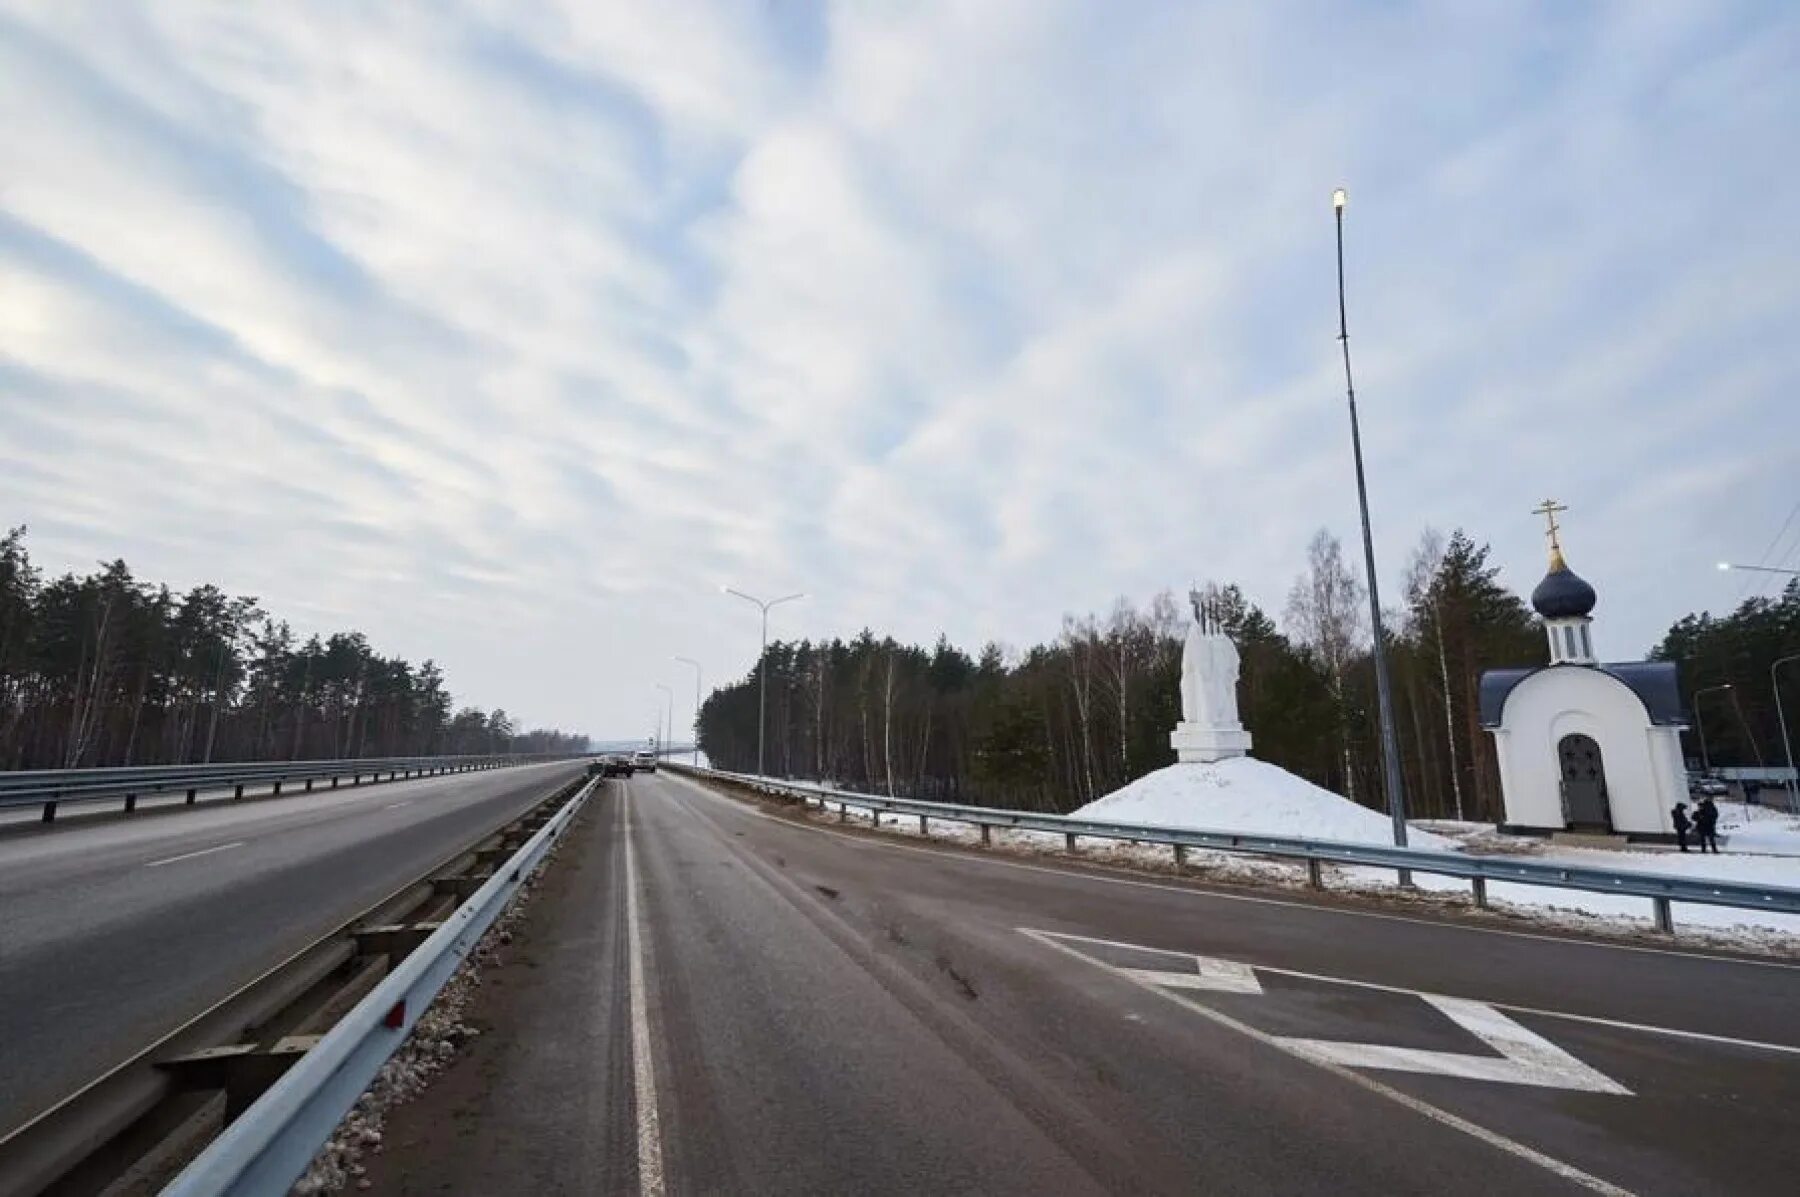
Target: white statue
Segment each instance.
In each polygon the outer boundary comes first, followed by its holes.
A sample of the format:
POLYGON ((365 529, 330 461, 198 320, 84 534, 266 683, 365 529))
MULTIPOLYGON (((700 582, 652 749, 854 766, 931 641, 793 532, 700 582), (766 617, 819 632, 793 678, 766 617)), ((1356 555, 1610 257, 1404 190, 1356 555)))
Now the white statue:
POLYGON ((1199 591, 1190 591, 1190 600, 1195 614, 1184 643, 1181 691, 1183 722, 1204 727, 1237 728, 1241 726, 1238 715, 1236 690, 1241 660, 1233 642, 1222 631, 1215 615, 1199 591))
POLYGON ((1210 600, 1195 589, 1189 593, 1194 615, 1184 642, 1181 685, 1182 721, 1170 739, 1182 761, 1212 761, 1245 754, 1251 743, 1239 720, 1236 690, 1241 660, 1233 641, 1223 632, 1210 600))

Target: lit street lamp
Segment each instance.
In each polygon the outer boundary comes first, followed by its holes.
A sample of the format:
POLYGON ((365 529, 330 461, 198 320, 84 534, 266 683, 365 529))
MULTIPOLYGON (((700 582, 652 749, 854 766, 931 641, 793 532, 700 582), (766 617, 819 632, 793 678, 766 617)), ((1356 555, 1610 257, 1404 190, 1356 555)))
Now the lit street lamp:
POLYGON ((1726 683, 1697 689, 1693 694, 1694 720, 1702 754, 1703 772, 1710 774, 1711 769, 1710 761, 1698 699, 1705 693, 1733 690, 1732 684, 1726 683))
POLYGON ((659 729, 658 757, 666 754, 670 734, 672 734, 672 716, 673 694, 672 688, 665 684, 659 682, 654 685, 664 693, 666 716, 663 724, 669 729, 665 732, 659 729))
POLYGON ((694 713, 692 729, 692 764, 698 768, 698 720, 701 706, 702 668, 698 660, 678 655, 672 659, 692 667, 695 674, 695 690, 694 713))
MULTIPOLYGON (((1340 316, 1339 342, 1342 348, 1364 548, 1384 764, 1385 786, 1395 845, 1405 847, 1407 840, 1402 776, 1386 654, 1358 418, 1349 356, 1345 292, 1343 220, 1348 194, 1342 187, 1332 194, 1336 225, 1338 299, 1340 316)), ((1401 884, 1409 884, 1410 878, 1402 871, 1401 884)))
POLYGON ((1716 567, 1721 571, 1738 570, 1780 574, 1790 576, 1800 576, 1800 570, 1725 562, 1719 562, 1716 567))
POLYGON ((741 598, 757 606, 762 615, 761 650, 759 654, 759 699, 757 776, 764 776, 764 737, 766 718, 766 656, 768 612, 774 606, 806 597, 804 593, 797 593, 766 601, 727 586, 721 586, 722 592, 741 598))

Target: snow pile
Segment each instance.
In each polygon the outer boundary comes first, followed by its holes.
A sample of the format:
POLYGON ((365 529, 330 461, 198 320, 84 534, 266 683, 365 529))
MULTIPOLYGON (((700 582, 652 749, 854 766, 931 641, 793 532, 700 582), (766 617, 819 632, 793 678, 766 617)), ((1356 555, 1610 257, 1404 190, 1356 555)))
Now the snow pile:
MULTIPOLYGON (((1247 756, 1207 764, 1181 763, 1158 770, 1073 812, 1071 817, 1159 826, 1384 845, 1392 845, 1392 825, 1389 817, 1315 785, 1272 764, 1247 756)), ((1455 842, 1418 829, 1409 829, 1409 848, 1455 850, 1455 842)))

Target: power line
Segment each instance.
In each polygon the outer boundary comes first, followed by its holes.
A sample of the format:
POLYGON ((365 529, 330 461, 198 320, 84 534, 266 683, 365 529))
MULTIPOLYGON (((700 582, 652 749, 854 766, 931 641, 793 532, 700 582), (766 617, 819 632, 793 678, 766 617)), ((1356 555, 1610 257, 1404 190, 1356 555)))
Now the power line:
MULTIPOLYGON (((1767 566, 1771 554, 1785 537, 1789 529, 1800 514, 1800 502, 1796 502, 1780 529, 1758 559, 1758 566, 1767 566)), ((1752 583, 1757 585, 1759 596, 1762 588, 1768 584, 1767 576, 1761 577, 1747 577, 1741 585, 1738 599, 1741 603, 1747 596, 1752 583)), ((1793 549, 1800 549, 1800 539, 1796 539, 1796 543, 1783 560, 1784 565, 1787 558, 1792 556, 1793 549)))

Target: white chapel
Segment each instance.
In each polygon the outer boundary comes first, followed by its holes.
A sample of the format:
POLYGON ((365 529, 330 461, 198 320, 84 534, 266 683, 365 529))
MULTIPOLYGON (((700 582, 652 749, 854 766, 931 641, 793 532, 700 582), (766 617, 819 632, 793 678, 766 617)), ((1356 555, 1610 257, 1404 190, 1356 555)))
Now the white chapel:
POLYGON ((1549 571, 1530 596, 1533 607, 1544 622, 1551 662, 1543 667, 1493 670, 1482 674, 1479 694, 1481 722, 1494 738, 1505 808, 1504 830, 1525 833, 1583 831, 1654 840, 1672 836, 1671 808, 1688 797, 1680 734, 1686 723, 1681 707, 1676 667, 1672 662, 1599 663, 1593 647, 1591 614, 1597 602, 1595 589, 1571 570, 1564 559, 1555 515, 1566 509, 1549 500, 1536 510, 1549 519, 1549 571))

